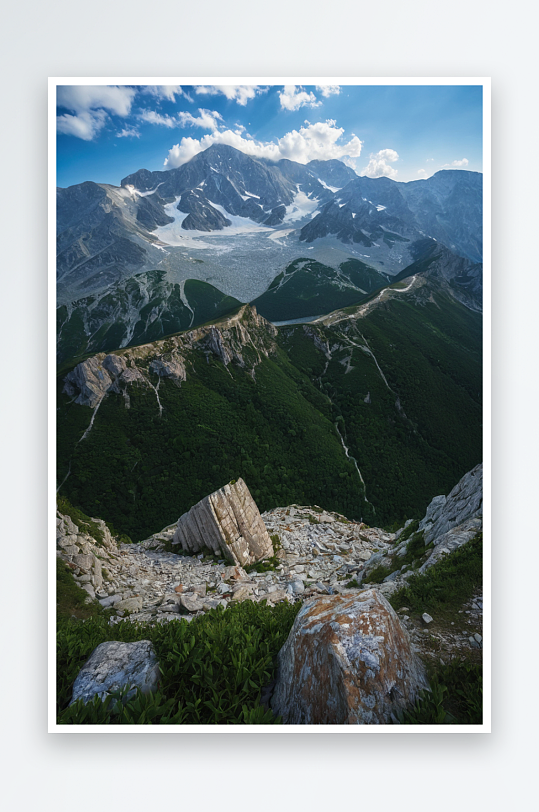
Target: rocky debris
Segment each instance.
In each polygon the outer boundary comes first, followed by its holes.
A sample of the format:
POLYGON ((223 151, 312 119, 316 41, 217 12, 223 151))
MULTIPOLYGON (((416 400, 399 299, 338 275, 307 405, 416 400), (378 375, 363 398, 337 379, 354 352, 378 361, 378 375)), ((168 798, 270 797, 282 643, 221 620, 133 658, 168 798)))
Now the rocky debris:
POLYGON ((462 524, 469 519, 482 517, 483 502, 482 491, 483 468, 481 463, 462 477, 447 497, 443 496, 436 496, 428 506, 426 514, 419 526, 419 530, 423 531, 426 545, 442 536, 454 527, 462 524))
POLYGON ((183 550, 193 552, 208 549, 213 553, 220 554, 237 565, 249 565, 273 556, 273 546, 267 530, 256 505, 244 481, 240 478, 237 482, 229 484, 200 501, 178 520, 178 527, 172 543, 176 545, 181 544, 183 550))
POLYGON ((433 622, 433 620, 432 616, 425 612, 425 613, 422 614, 422 618, 423 622, 427 625, 433 622))
MULTIPOLYGON (((477 517, 451 529, 425 551, 415 570, 401 561, 412 538, 398 544, 398 535, 367 526, 316 506, 291 505, 266 512, 260 517, 267 533, 278 536, 270 571, 248 571, 237 564, 231 566, 219 548, 217 557, 202 553, 188 555, 173 544, 178 525, 172 524, 139 544, 118 544, 103 521, 94 519, 103 536, 99 541, 89 536, 87 525, 77 526, 69 517, 57 514, 57 553, 68 565, 76 582, 88 592, 87 602, 95 600, 111 612, 111 624, 126 619, 149 622, 187 621, 199 614, 243 600, 273 604, 284 600, 293 603, 325 595, 357 595, 374 588, 387 599, 416 572, 423 572, 443 555, 449 553, 471 540, 482 527, 482 520, 477 517), (369 574, 380 565, 387 566, 391 574, 381 583, 369 583, 369 574)), ((446 627, 436 619, 426 628, 420 616, 403 620, 415 646, 428 656, 435 652, 471 653, 469 637, 482 632, 482 598, 479 594, 463 611, 462 621, 446 627)))
POLYGON ((134 696, 137 688, 146 693, 157 690, 160 673, 155 651, 150 641, 142 641, 130 643, 113 641, 100 644, 92 653, 75 680, 71 704, 80 698, 86 703, 96 695, 103 699, 107 696, 128 686, 131 688, 124 699, 128 700, 134 696))
POLYGON ((421 690, 428 687, 424 666, 413 652, 408 635, 391 606, 377 590, 372 589, 349 596, 327 596, 306 602, 298 614, 286 643, 280 651, 277 680, 271 704, 275 713, 282 716, 285 724, 384 724, 397 721, 398 712, 412 704, 421 690))

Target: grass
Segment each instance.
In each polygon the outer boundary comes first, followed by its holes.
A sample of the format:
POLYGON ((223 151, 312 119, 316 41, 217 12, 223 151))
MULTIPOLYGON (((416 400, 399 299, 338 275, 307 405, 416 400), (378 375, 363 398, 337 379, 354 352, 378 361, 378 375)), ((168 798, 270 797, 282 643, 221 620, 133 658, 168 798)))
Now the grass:
POLYGON ((471 598, 475 590, 482 585, 482 569, 483 565, 482 548, 482 533, 478 533, 475 537, 450 555, 445 556, 423 574, 413 575, 408 582, 390 597, 390 602, 395 610, 405 605, 413 611, 422 612, 432 610, 455 610, 471 598))
POLYGON ((275 672, 276 656, 286 639, 300 606, 286 603, 273 607, 246 601, 223 611, 220 607, 188 623, 180 620, 153 626, 125 621, 110 628, 105 618, 95 617, 85 621, 63 620, 58 625, 57 674, 58 724, 274 724, 280 721, 261 705, 262 689, 271 682, 275 672), (106 702, 96 701, 85 706, 80 700, 69 707, 73 683, 80 669, 95 647, 109 639, 130 642, 149 639, 155 647, 161 671, 161 680, 156 692, 146 697, 139 695, 128 703, 117 702, 113 708, 116 697, 109 697, 106 702))
POLYGON ((431 691, 422 691, 413 708, 400 714, 400 724, 418 725, 427 724, 482 724, 482 669, 480 665, 467 662, 463 660, 455 660, 449 664, 428 669, 428 675, 431 691))
POLYGON ((100 605, 94 602, 86 603, 89 594, 79 586, 75 581, 69 567, 61 559, 57 557, 56 594, 57 616, 61 618, 67 618, 86 619, 98 616, 103 613, 100 605))

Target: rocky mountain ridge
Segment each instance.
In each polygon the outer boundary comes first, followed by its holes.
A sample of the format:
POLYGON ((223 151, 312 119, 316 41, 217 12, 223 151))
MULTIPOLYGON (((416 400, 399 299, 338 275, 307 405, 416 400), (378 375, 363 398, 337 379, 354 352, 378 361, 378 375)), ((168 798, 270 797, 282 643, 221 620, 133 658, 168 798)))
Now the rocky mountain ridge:
POLYGON ((289 262, 301 255, 301 242, 306 241, 317 257, 319 247, 342 262, 343 243, 358 259, 369 258, 379 271, 392 274, 400 271, 413 260, 410 251, 416 242, 429 237, 476 263, 481 261, 481 218, 482 195, 481 174, 459 170, 443 170, 427 180, 400 183, 384 178, 357 177, 353 171, 338 161, 314 161, 304 165, 291 161, 270 162, 254 159, 227 145, 214 145, 177 169, 154 172, 140 170, 123 179, 120 187, 89 182, 58 190, 57 219, 58 241, 57 273, 59 302, 65 304, 105 288, 139 272, 160 269, 171 271, 177 283, 189 278, 194 255, 207 265, 200 280, 215 283, 217 267, 221 265, 219 289, 238 298, 238 274, 245 279, 244 287, 259 296, 283 267, 283 257, 289 262), (254 252, 264 267, 265 286, 252 286, 252 271, 241 262, 242 251, 254 252), (222 238, 204 241, 206 234, 222 238))
POLYGON ((261 358, 275 351, 276 328, 256 313, 255 309, 245 304, 232 316, 226 318, 220 324, 201 327, 152 343, 119 351, 115 354, 99 353, 80 363, 66 375, 63 391, 79 404, 96 408, 107 393, 123 394, 126 407, 130 405, 128 387, 135 383, 154 389, 159 404, 158 388, 160 379, 167 378, 179 385, 186 380, 189 354, 200 351, 208 357, 211 353, 226 366, 233 362, 255 374, 255 369, 261 358), (151 382, 150 373, 157 375, 157 387, 151 382))

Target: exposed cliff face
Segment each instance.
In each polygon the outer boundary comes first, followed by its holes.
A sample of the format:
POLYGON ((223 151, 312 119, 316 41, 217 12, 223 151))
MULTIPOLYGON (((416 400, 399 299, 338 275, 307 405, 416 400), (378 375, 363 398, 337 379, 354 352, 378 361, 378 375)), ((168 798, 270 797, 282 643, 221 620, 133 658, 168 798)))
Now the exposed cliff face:
POLYGON ((66 376, 63 391, 74 399, 76 403, 95 408, 107 393, 123 393, 128 406, 127 386, 136 383, 154 388, 150 375, 170 379, 179 385, 186 379, 192 354, 199 352, 217 357, 225 366, 235 363, 253 373, 257 364, 275 350, 276 328, 256 313, 256 308, 245 305, 233 316, 216 325, 200 328, 173 336, 164 340, 120 351, 116 354, 100 353, 80 363, 66 376))
POLYGON ((425 543, 436 542, 453 528, 461 525, 471 519, 482 518, 483 506, 483 467, 481 463, 463 477, 451 491, 448 496, 436 496, 429 505, 425 516, 419 525, 419 529, 424 531, 425 543))

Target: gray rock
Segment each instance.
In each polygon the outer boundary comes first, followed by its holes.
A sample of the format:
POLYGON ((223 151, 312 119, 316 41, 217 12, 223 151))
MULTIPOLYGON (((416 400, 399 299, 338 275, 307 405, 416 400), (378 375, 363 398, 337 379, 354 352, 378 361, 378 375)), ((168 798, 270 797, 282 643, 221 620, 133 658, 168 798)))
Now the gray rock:
POLYGON ((83 584, 82 585, 82 589, 86 591, 88 594, 90 598, 94 599, 95 597, 95 592, 93 586, 89 583, 85 583, 83 584))
POLYGON ((93 560, 93 556, 88 554, 86 555, 81 554, 73 556, 73 563, 77 566, 84 570, 90 570, 92 566, 93 560))
POLYGON ((142 598, 138 596, 134 597, 130 597, 122 600, 115 604, 115 609, 118 611, 122 611, 137 612, 142 610, 143 602, 142 598))
POLYGON ((424 517, 419 526, 419 530, 423 530, 426 545, 433 541, 437 545, 437 539, 445 534, 452 528, 462 524, 467 520, 478 517, 482 517, 483 506, 482 479, 483 470, 481 463, 465 475, 453 489, 448 496, 437 496, 431 502, 424 517))
POLYGON ((95 649, 80 671, 74 683, 72 702, 81 699, 86 703, 96 695, 104 698, 111 693, 129 686, 131 690, 127 693, 127 699, 133 698, 138 687, 144 694, 156 690, 159 682, 159 668, 154 648, 150 641, 127 643, 113 641, 103 643, 95 649))
POLYGON ((204 601, 194 596, 192 597, 188 595, 181 595, 180 602, 182 607, 190 613, 195 613, 203 610, 204 606, 204 601))
POLYGON ((287 591, 293 594, 301 594, 304 592, 305 588, 303 581, 300 579, 295 579, 288 584, 287 591))
POLYGON ((180 543, 183 549, 192 552, 208 548, 215 553, 223 554, 226 559, 237 565, 252 564, 273 555, 273 548, 270 537, 254 501, 244 481, 239 479, 208 496, 191 508, 189 512, 180 517, 173 542, 180 543))
POLYGON ((108 608, 116 604, 122 600, 121 595, 115 594, 108 597, 101 599, 99 602, 103 608, 108 608))
POLYGON ((423 613, 422 615, 422 619, 424 623, 428 625, 429 624, 432 622, 433 622, 433 618, 427 613, 423 613))
POLYGON ((277 680, 271 704, 275 713, 281 715, 285 724, 386 724, 396 719, 398 711, 413 704, 420 690, 428 688, 424 666, 412 650, 408 635, 391 606, 375 589, 359 593, 322 597, 305 602, 299 612, 286 642, 279 653, 277 680))

